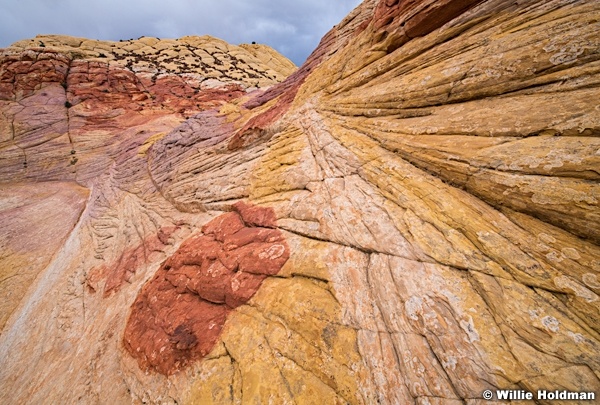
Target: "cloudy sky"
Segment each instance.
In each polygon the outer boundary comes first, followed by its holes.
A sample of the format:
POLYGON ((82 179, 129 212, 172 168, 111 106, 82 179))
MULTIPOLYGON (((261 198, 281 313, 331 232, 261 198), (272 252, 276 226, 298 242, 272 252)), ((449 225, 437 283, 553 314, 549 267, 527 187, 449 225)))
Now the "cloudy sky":
POLYGON ((187 35, 202 35, 207 34, 221 38, 232 44, 256 42, 270 45, 299 65, 317 45, 321 37, 362 1, 359 0, 137 0, 2 0, 0 7, 0 49, 22 39, 31 38, 38 34, 62 34, 96 39, 113 40, 137 38, 141 36, 153 36, 161 38, 176 38, 187 35))

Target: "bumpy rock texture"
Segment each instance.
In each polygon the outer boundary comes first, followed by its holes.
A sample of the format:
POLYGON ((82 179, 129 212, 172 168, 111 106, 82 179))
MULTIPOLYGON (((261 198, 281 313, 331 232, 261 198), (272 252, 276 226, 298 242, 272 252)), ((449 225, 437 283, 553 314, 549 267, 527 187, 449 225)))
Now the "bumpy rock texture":
POLYGON ((430 0, 366 0, 327 35, 305 64, 293 73, 283 58, 260 46, 234 47, 206 37, 164 41, 150 38, 114 43, 42 36, 4 50, 0 64, 0 166, 1 276, 0 395, 11 403, 61 402, 106 403, 218 403, 483 404, 482 391, 496 388, 600 391, 600 109, 600 3, 584 1, 430 0))
POLYGON ((256 292, 267 276, 276 275, 289 257, 289 250, 283 236, 279 230, 267 228, 263 226, 275 226, 273 209, 248 207, 241 201, 232 206, 237 212, 226 213, 214 219, 203 227, 203 233, 187 239, 173 255, 163 263, 156 275, 144 288, 134 303, 124 334, 125 347, 144 369, 153 369, 166 375, 172 374, 192 362, 207 355, 215 345, 229 312, 248 301, 256 292))

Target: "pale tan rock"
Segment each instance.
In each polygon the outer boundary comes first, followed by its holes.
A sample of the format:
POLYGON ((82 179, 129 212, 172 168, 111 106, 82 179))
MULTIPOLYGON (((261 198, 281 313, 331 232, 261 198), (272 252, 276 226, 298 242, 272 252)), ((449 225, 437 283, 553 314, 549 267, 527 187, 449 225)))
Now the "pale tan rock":
POLYGON ((2 185, 2 195, 0 199, 0 220, 4 226, 0 242, 2 253, 0 261, 0 294, 1 298, 0 317, 0 327, 4 327, 6 321, 22 300, 28 288, 42 270, 46 268, 52 257, 65 242, 68 236, 76 225, 85 206, 88 195, 88 190, 74 183, 56 182, 50 183, 2 185))
MULTIPOLYGON (((90 190, 85 207, 79 205, 85 190, 63 182, 61 198, 70 202, 72 221, 57 222, 40 209, 35 217, 65 235, 37 252, 47 260, 32 270, 37 279, 10 304, 14 311, 0 334, 0 394, 13 402, 152 403, 220 403, 483 404, 482 391, 489 389, 600 391, 600 302, 599 191, 598 36, 600 9, 597 2, 428 0, 408 2, 370 0, 363 3, 327 35, 305 65, 281 83, 253 94, 227 84, 237 81, 252 89, 255 70, 285 72, 286 64, 261 45, 233 46, 209 37, 187 37, 176 40, 141 39, 122 43, 103 64, 96 64, 101 43, 39 36, 57 51, 42 52, 21 41, 5 54, 3 78, 22 70, 23 81, 3 80, 0 169, 2 185, 21 180, 24 194, 41 180, 76 181, 90 190), (281 231, 291 255, 278 273, 267 278, 247 303, 232 311, 212 352, 170 376, 141 369, 122 344, 131 306, 160 267, 205 224, 231 210, 238 201, 274 209, 267 222, 281 231), (141 63, 150 48, 157 49, 155 88, 146 90, 135 82, 152 83, 152 67, 141 63), (94 57, 94 63, 71 67, 66 93, 59 86, 75 54, 94 57), (122 285, 106 297, 102 294, 114 271, 124 276, 122 285), (211 67, 206 72, 184 67, 196 58, 211 67), (247 66, 224 78, 219 66, 247 66), (107 97, 101 83, 109 78, 116 83, 107 97), (31 80, 31 71, 44 72, 45 81, 31 80), (71 165, 70 144, 75 144, 77 163, 71 165), (82 77, 92 77, 97 86, 88 86, 82 77), (28 169, 20 169, 27 155, 28 169)), ((2 220, 25 235, 34 227, 2 220)), ((25 237, 9 242, 21 246, 25 237)))

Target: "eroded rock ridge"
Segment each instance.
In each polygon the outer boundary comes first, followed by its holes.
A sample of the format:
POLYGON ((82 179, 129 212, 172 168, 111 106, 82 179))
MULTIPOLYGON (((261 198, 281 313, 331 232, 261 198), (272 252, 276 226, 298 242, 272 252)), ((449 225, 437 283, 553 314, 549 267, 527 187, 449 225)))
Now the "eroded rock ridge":
POLYGON ((293 71, 284 59, 263 46, 232 46, 208 37, 167 40, 145 38, 117 43, 46 37, 21 42, 3 51, 0 69, 0 222, 6 230, 0 238, 0 321, 0 396, 13 402, 218 403, 485 404, 482 394, 487 389, 600 391, 600 110, 600 5, 597 1, 417 0, 366 0, 327 34, 304 65, 293 71))

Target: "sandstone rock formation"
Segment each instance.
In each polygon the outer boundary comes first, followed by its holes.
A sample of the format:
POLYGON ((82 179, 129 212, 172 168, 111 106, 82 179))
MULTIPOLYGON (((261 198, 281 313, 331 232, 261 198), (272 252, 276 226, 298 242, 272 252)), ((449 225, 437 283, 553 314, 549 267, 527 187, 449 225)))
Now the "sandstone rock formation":
POLYGON ((482 391, 498 389, 600 391, 600 108, 600 2, 561 0, 517 2, 504 0, 366 0, 328 34, 303 66, 292 73, 286 60, 260 45, 235 47, 207 37, 166 41, 150 38, 114 43, 42 36, 5 49, 0 60, 0 168, 1 276, 0 396, 6 403, 216 403, 484 404, 482 391))

